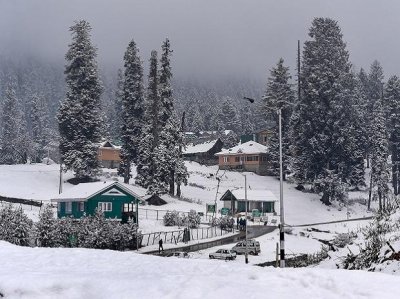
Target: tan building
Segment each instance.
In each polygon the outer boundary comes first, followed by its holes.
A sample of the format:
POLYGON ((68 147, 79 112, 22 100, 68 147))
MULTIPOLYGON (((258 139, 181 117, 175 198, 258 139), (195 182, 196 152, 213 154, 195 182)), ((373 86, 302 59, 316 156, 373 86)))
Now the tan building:
POLYGON ((118 168, 121 160, 120 153, 121 147, 113 145, 111 142, 108 141, 101 143, 98 149, 98 159, 102 167, 109 168, 118 168))
POLYGON ((215 155, 219 158, 219 169, 236 170, 241 170, 254 172, 260 175, 266 175, 268 171, 268 165, 267 156, 268 148, 261 144, 254 141, 249 141, 229 149, 225 149, 215 155))

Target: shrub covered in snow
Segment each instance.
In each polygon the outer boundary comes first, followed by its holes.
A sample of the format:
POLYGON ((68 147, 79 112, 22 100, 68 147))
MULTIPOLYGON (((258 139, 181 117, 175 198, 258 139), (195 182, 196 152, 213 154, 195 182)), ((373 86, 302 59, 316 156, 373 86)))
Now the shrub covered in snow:
POLYGON ((35 225, 35 233, 39 246, 48 247, 53 247, 57 246, 57 240, 56 242, 57 237, 55 235, 56 229, 55 231, 56 221, 52 208, 48 205, 46 205, 39 215, 39 221, 35 225))
POLYGON ((198 228, 200 224, 201 220, 201 218, 195 210, 190 210, 190 212, 188 214, 188 224, 189 228, 198 228))
POLYGON ((23 212, 22 208, 18 208, 14 209, 10 203, 4 208, 0 210, 0 239, 17 245, 26 246, 30 246, 30 235, 33 223, 23 212))
POLYGON ((399 228, 400 228, 399 214, 380 213, 375 216, 373 222, 363 231, 363 244, 360 248, 360 252, 357 254, 350 252, 343 260, 340 266, 346 269, 367 269, 373 271, 375 266, 383 262, 388 258, 387 256, 391 250, 388 244, 386 243, 389 239, 394 240, 399 240, 400 238, 399 228))

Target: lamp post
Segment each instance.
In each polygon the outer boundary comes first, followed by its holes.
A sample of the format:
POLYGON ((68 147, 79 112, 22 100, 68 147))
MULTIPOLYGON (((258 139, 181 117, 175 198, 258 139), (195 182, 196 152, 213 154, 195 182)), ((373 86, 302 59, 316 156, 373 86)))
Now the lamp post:
MULTIPOLYGON (((279 227, 280 247, 280 267, 283 268, 285 267, 285 252, 284 229, 284 214, 283 191, 283 175, 282 140, 282 109, 278 107, 277 112, 278 116, 279 136, 279 153, 280 175, 280 223, 279 227)), ((246 97, 242 98, 247 100, 251 103, 254 103, 254 99, 246 97)), ((247 237, 246 239, 246 254, 247 252, 247 237)), ((246 215, 247 213, 247 201, 246 203, 246 215)), ((285 103, 292 105, 292 103, 286 102, 285 103)), ((246 228, 247 230, 247 225, 246 228)))
POLYGON ((285 267, 285 256, 284 235, 284 215, 283 194, 283 169, 282 148, 282 126, 281 107, 277 110, 279 122, 279 140, 280 172, 280 227, 279 225, 280 231, 280 267, 283 268, 285 267))

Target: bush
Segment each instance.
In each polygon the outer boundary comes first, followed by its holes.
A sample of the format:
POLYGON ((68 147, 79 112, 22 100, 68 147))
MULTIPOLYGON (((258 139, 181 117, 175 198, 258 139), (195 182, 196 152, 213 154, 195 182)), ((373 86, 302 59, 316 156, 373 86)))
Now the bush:
POLYGON ((190 210, 189 214, 188 215, 188 224, 189 228, 198 228, 200 224, 201 220, 201 218, 195 210, 190 210))
POLYGON ((39 220, 35 226, 35 234, 38 242, 38 246, 47 247, 53 247, 57 246, 57 243, 55 233, 56 220, 54 216, 54 213, 50 205, 46 205, 39 216, 39 220))
POLYGON ((26 216, 21 208, 14 209, 11 204, 10 204, 0 211, 0 239, 17 245, 26 246, 30 246, 30 235, 33 223, 30 219, 26 216))

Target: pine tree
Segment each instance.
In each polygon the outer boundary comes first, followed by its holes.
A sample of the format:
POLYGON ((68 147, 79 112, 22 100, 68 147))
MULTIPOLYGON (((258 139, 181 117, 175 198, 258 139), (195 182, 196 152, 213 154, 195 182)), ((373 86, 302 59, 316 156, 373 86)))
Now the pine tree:
POLYGON ((145 103, 145 109, 144 122, 141 140, 139 144, 139 153, 137 161, 137 176, 135 179, 136 183, 145 188, 148 188, 150 184, 156 184, 154 177, 155 176, 156 168, 154 155, 154 151, 159 143, 159 135, 161 130, 159 122, 160 116, 160 109, 161 105, 160 100, 158 85, 159 80, 157 66, 158 68, 157 52, 153 50, 151 53, 149 74, 148 79, 147 97, 145 103))
POLYGON ((239 118, 237 110, 233 102, 233 99, 229 97, 225 97, 225 98, 222 104, 219 117, 222 122, 223 126, 219 128, 219 131, 226 130, 231 130, 235 132, 239 132, 241 127, 240 118, 239 118))
POLYGON ((159 86, 161 102, 160 125, 162 127, 164 127, 170 117, 172 117, 174 110, 171 81, 172 77, 172 73, 170 59, 172 51, 173 52, 170 48, 170 42, 168 38, 162 43, 162 52, 160 61, 159 80, 159 86))
POLYGON ((274 175, 279 175, 279 127, 278 110, 281 109, 282 127, 282 135, 283 171, 285 175, 288 169, 289 149, 289 145, 290 143, 288 133, 290 120, 292 112, 292 107, 295 97, 293 88, 289 81, 291 77, 289 72, 289 68, 284 66, 284 61, 281 57, 276 66, 270 72, 270 76, 267 81, 267 87, 264 99, 264 105, 263 110, 267 121, 271 118, 274 124, 273 131, 269 144, 269 162, 271 165, 271 170, 274 175))
POLYGON ((373 130, 371 141, 371 186, 374 188, 379 200, 379 210, 381 211, 385 209, 385 203, 387 203, 389 190, 388 186, 389 180, 389 169, 387 161, 388 155, 388 142, 384 111, 380 100, 377 100, 374 105, 373 110, 373 117, 371 125, 371 129, 373 130))
POLYGON ((111 129, 111 133, 112 139, 114 143, 119 144, 121 143, 122 136, 122 132, 121 132, 123 124, 123 92, 124 78, 124 74, 122 70, 118 68, 117 78, 117 82, 116 87, 114 91, 114 101, 113 106, 114 116, 111 129))
POLYGON ((48 144, 48 119, 45 107, 44 99, 36 94, 34 94, 32 98, 31 107, 31 111, 30 115, 33 146, 33 153, 32 160, 35 162, 42 162, 42 159, 45 157, 46 153, 45 149, 48 144))
POLYGON ((70 29, 72 33, 72 42, 66 55, 67 64, 65 70, 67 87, 66 98, 59 109, 58 118, 60 137, 60 150, 62 161, 68 169, 74 170, 76 178, 80 180, 88 180, 97 174, 99 163, 97 159, 97 150, 101 135, 101 128, 100 97, 102 90, 97 72, 96 53, 96 49, 92 45, 90 39, 90 33, 91 27, 87 21, 82 20, 75 23, 70 29))
POLYGON ((27 149, 25 144, 22 148, 20 140, 21 136, 22 135, 18 135, 21 133, 21 124, 20 122, 21 118, 19 112, 19 107, 17 99, 13 85, 10 83, 7 87, 5 94, 5 100, 3 106, 2 124, 1 141, 1 164, 13 164, 22 163, 24 159, 23 152, 22 154, 23 149, 27 149))
POLYGON ((390 149, 392 164, 392 182, 394 194, 397 195, 400 193, 400 80, 397 76, 393 76, 389 78, 389 79, 385 89, 385 101, 387 108, 387 116, 386 114, 388 133, 389 133, 390 149))
POLYGON ((124 56, 125 66, 122 101, 123 111, 123 123, 121 131, 122 137, 121 164, 118 172, 124 176, 124 182, 128 184, 130 177, 131 164, 137 160, 138 154, 138 146, 143 135, 142 129, 143 125, 144 109, 144 99, 143 72, 142 63, 138 54, 138 50, 134 41, 132 40, 129 44, 124 56))
MULTIPOLYGON (((309 35, 313 39, 305 42, 303 57, 301 81, 302 96, 298 104, 294 115, 296 130, 294 137, 294 146, 293 150, 294 160, 293 166, 298 180, 314 183, 323 181, 326 177, 331 183, 333 177, 340 181, 333 184, 343 183, 354 184, 354 177, 359 175, 357 169, 362 168, 362 159, 360 154, 362 146, 357 141, 360 137, 357 132, 360 125, 359 114, 355 112, 357 105, 356 100, 359 96, 355 76, 351 72, 351 65, 345 43, 343 42, 341 30, 336 21, 328 18, 315 18, 312 24, 309 35), (334 60, 336 63, 327 63, 334 60), (352 123, 357 122, 357 127, 352 123)), ((325 189, 323 197, 325 203, 329 204, 334 199, 328 195, 329 185, 324 183, 325 189)))
POLYGON ((251 109, 247 104, 242 110, 241 116, 241 122, 242 126, 241 131, 243 134, 250 134, 254 133, 255 127, 254 128, 253 115, 251 109))
MULTIPOLYGON (((383 81, 384 79, 383 70, 379 62, 376 59, 371 65, 369 73, 367 77, 365 92, 366 90, 366 113, 365 124, 367 128, 367 134, 368 140, 366 148, 366 152, 368 167, 369 163, 371 149, 373 141, 373 136, 371 135, 373 131, 372 124, 372 118, 374 114, 374 109, 376 102, 381 100, 383 91, 383 81)), ((360 74, 364 82, 365 79, 365 74, 360 74)), ((385 110, 385 106, 382 108, 385 110)))

